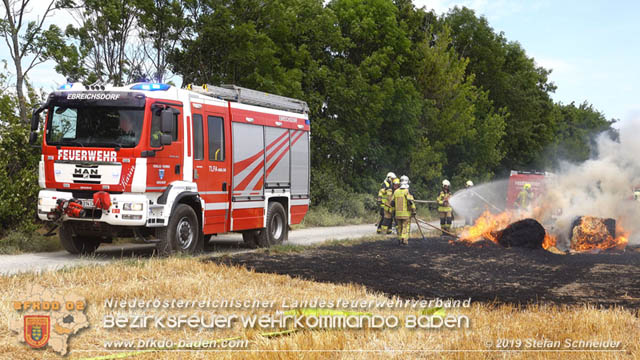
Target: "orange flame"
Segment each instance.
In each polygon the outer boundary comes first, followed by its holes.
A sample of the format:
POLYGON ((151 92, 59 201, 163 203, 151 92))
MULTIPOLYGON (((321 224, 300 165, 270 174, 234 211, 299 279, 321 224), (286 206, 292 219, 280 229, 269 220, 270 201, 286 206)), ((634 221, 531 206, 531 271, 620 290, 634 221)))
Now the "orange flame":
POLYGON ((546 250, 553 246, 556 246, 556 236, 551 235, 547 233, 546 235, 545 233, 545 237, 542 244, 542 247, 546 250))
POLYGON ((616 224, 616 234, 619 235, 615 238, 612 236, 603 219, 588 216, 584 216, 578 225, 572 229, 571 248, 576 251, 589 251, 598 249, 602 250, 615 249, 622 250, 627 246, 629 233, 624 230, 619 224, 616 224))
MULTIPOLYGON (((596 249, 606 250, 611 249, 623 250, 626 246, 628 242, 629 233, 622 228, 618 221, 616 224, 616 233, 618 236, 614 239, 608 230, 603 219, 589 216, 583 216, 580 224, 573 229, 571 244, 571 249, 575 251, 590 251, 596 249)), ((507 211, 497 214, 492 214, 488 209, 478 217, 473 225, 465 229, 460 236, 460 240, 469 243, 474 243, 486 239, 498 244, 497 232, 504 229, 511 223, 525 216, 539 217, 535 216, 536 209, 531 213, 523 213, 518 216, 517 212, 507 211)), ((557 240, 556 236, 546 233, 543 241, 542 247, 546 250, 556 246, 557 240)))
POLYGON ((498 243, 495 232, 503 229, 509 225, 513 217, 512 213, 508 211, 497 214, 492 214, 488 209, 475 221, 474 225, 463 231, 460 237, 461 241, 471 242, 471 243, 485 239, 488 239, 496 243, 498 243))

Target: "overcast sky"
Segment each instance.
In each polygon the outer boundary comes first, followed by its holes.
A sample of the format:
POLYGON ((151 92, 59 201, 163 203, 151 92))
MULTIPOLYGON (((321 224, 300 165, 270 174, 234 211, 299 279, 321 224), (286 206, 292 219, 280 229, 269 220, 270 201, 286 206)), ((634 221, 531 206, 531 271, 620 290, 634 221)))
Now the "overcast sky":
MULTIPOLYGON (((640 118, 640 104, 636 99, 635 85, 640 83, 640 48, 638 44, 640 28, 637 24, 637 18, 640 13, 640 1, 566 1, 534 0, 526 1, 502 0, 413 0, 417 7, 425 6, 441 14, 454 6, 465 6, 486 17, 496 32, 503 32, 508 41, 518 41, 526 51, 539 65, 552 69, 551 80, 559 87, 553 95, 554 100, 567 104, 574 101, 578 104, 586 100, 608 117, 627 121, 640 118)), ((50 91, 66 81, 63 76, 56 74, 51 61, 34 69, 30 75, 31 80, 38 86, 50 91)), ((65 12, 58 12, 48 19, 48 23, 56 23, 63 28, 74 20, 65 12)), ((38 11, 49 0, 32 0, 33 6, 29 17, 36 18, 38 11)), ((11 70, 12 66, 6 44, 0 42, 0 59, 8 60, 11 70)))

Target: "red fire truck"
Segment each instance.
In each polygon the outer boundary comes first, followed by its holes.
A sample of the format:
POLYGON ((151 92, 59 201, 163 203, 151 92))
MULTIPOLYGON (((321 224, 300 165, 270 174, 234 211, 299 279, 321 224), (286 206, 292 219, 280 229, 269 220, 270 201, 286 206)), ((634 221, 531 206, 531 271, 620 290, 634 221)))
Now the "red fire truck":
POLYGON ((38 217, 59 224, 59 237, 65 249, 74 254, 94 252, 101 243, 112 241, 113 237, 134 237, 155 243, 159 253, 183 252, 194 253, 202 249, 205 237, 226 232, 241 232, 246 245, 267 247, 286 240, 289 226, 301 222, 309 208, 309 144, 310 124, 307 104, 302 101, 230 85, 179 88, 160 83, 138 83, 122 87, 88 86, 77 83, 64 85, 49 96, 45 104, 33 113, 31 142, 36 141, 41 113, 46 112, 39 175, 38 217))
POLYGON ((510 174, 507 191, 506 208, 509 209, 514 209, 517 197, 520 191, 522 191, 525 184, 530 184, 531 186, 534 200, 540 197, 545 191, 545 179, 554 174, 547 172, 525 171, 520 171, 512 170, 510 174))

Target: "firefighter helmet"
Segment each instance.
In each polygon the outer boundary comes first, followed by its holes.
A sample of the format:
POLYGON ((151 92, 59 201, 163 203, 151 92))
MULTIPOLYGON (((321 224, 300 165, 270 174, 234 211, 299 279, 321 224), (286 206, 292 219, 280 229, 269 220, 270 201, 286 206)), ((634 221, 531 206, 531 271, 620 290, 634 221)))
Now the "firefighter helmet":
POLYGON ((403 174, 400 178, 400 182, 403 183, 407 183, 408 185, 409 181, 409 180, 408 176, 404 175, 403 174))
POLYGON ((390 172, 388 172, 387 177, 387 179, 394 179, 398 177, 394 174, 396 173, 390 172))
POLYGON ((530 190, 531 188, 531 184, 527 183, 525 185, 524 183, 523 189, 526 190, 530 190))
POLYGON ((442 181, 442 184, 443 188, 445 186, 448 186, 446 187, 450 186, 450 182, 446 179, 442 181))
POLYGON ((466 183, 466 187, 470 187, 474 186, 473 182, 470 180, 469 179, 466 183))
POLYGON ((400 180, 397 178, 393 178, 392 184, 394 185, 399 184, 400 184, 400 180))

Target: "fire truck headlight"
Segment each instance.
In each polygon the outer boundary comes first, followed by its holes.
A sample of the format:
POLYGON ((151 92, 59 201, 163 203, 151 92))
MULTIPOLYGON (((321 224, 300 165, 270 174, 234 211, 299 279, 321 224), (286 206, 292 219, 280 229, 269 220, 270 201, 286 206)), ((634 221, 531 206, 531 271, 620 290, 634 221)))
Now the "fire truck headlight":
POLYGON ((143 204, 141 203, 124 203, 123 206, 123 210, 128 211, 142 211, 143 209, 143 204))

